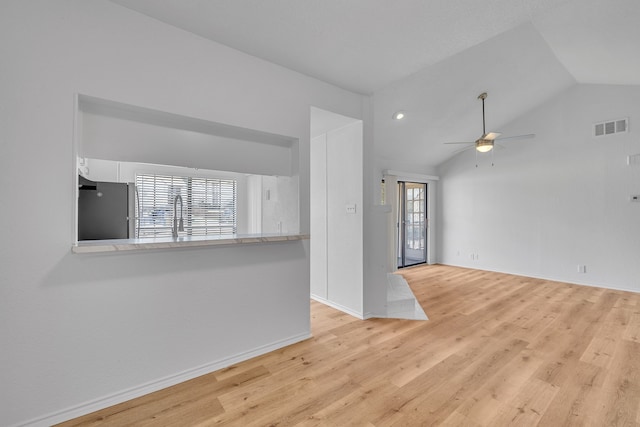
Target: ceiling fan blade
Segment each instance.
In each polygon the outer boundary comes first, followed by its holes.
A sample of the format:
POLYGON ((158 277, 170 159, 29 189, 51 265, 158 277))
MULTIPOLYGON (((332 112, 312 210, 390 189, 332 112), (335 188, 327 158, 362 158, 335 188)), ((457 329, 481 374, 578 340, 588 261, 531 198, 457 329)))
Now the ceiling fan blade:
POLYGON ((507 141, 513 141, 517 140, 530 139, 535 137, 537 135, 533 134, 526 134, 522 135, 518 135, 514 136, 497 138, 497 140, 502 141, 500 142, 507 141))
POLYGON ((501 134, 502 133, 494 132, 490 132, 486 134, 480 139, 489 140, 491 140, 492 141, 498 138, 501 134))
POLYGON ((455 155, 462 152, 475 148, 475 145, 470 145, 472 146, 465 147, 457 150, 452 153, 452 155, 455 155))
POLYGON ((475 142, 465 141, 467 142, 446 142, 443 144, 475 144, 475 142))

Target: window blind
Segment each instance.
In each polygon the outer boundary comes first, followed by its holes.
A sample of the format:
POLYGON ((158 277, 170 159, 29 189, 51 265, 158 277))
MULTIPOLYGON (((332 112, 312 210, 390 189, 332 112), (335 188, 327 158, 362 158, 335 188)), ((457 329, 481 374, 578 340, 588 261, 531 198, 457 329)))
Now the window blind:
POLYGON ((174 216, 178 218, 183 218, 185 231, 180 233, 189 236, 224 235, 235 234, 237 230, 237 184, 235 180, 166 175, 146 174, 136 174, 136 181, 138 202, 136 209, 138 232, 138 237, 171 237, 174 216), (182 198, 182 207, 179 201, 175 203, 178 195, 182 198), (174 214, 174 204, 177 208, 174 214))

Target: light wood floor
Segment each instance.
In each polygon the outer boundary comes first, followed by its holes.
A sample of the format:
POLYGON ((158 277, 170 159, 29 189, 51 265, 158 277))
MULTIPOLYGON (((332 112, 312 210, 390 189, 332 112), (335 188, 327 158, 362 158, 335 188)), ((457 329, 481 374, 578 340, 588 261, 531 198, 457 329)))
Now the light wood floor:
POLYGON ((67 426, 198 426, 221 425, 246 426, 439 426, 640 426, 640 294, 629 293, 474 270, 442 266, 422 266, 402 271, 430 319, 426 321, 379 319, 361 321, 318 303, 312 302, 312 339, 63 424, 67 426))

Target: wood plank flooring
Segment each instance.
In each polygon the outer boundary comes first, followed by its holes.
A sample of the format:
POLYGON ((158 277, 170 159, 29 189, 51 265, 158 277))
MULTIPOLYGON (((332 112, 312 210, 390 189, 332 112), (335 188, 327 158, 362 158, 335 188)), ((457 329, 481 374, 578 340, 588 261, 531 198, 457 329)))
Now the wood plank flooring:
POLYGON ((431 320, 425 321, 378 319, 362 321, 315 302, 311 303, 313 338, 210 374, 59 425, 64 426, 512 426, 640 426, 640 294, 567 284, 504 274, 437 265, 416 267, 401 271, 431 320))

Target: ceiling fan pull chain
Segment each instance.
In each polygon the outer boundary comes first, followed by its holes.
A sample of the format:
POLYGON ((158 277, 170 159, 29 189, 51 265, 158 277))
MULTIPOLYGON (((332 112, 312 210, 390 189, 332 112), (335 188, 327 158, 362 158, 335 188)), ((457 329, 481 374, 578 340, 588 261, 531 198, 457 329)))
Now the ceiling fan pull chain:
POLYGON ((494 165, 494 153, 495 149, 492 149, 491 152, 491 158, 492 156, 491 163, 492 168, 494 165))
POLYGON ((477 150, 473 150, 475 151, 475 167, 478 168, 478 152, 477 150))

